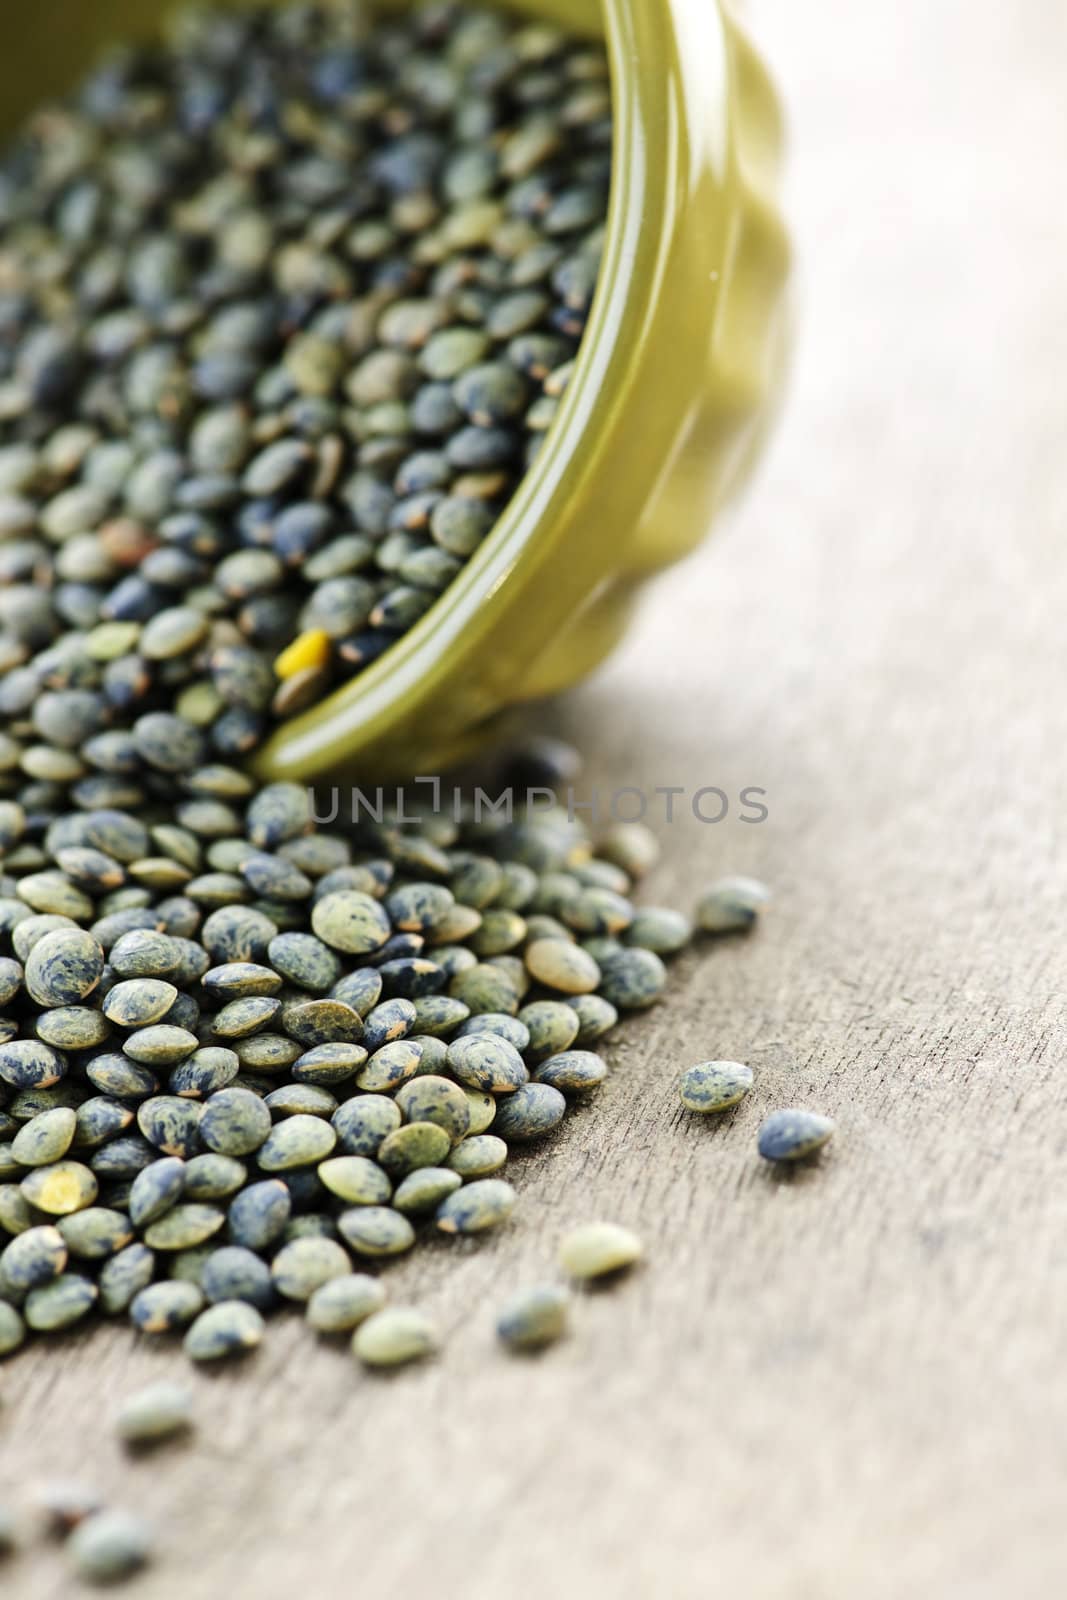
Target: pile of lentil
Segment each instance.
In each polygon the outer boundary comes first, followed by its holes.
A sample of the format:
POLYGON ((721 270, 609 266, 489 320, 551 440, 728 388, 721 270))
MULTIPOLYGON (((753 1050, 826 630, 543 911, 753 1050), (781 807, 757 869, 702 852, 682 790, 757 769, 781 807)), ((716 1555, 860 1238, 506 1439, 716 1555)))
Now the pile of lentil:
POLYGON ((187 1354, 206 1361, 254 1347, 262 1335, 262 1313, 288 1301, 306 1305, 310 1325, 327 1333, 361 1328, 355 1351, 373 1365, 432 1349, 433 1332, 385 1303, 384 1287, 367 1267, 410 1250, 424 1224, 444 1236, 473 1234, 507 1221, 516 1195, 501 1173, 511 1145, 545 1137, 561 1123, 569 1099, 595 1092, 609 1070, 595 1046, 623 1012, 653 1004, 667 981, 662 958, 685 946, 692 928, 681 914, 631 904, 631 883, 653 860, 655 839, 641 826, 616 827, 597 856, 583 828, 562 810, 518 818, 428 815, 409 827, 365 820, 344 835, 314 826, 308 791, 285 783, 259 789, 238 769, 214 765, 175 776, 171 815, 66 805, 55 815, 29 815, 17 801, 0 801, 0 931, 0 1101, 0 1351, 16 1348, 27 1332, 67 1328, 95 1310, 129 1317, 147 1334, 184 1330, 187 1354))
POLYGON ((445 1235, 475 1234, 507 1220, 516 1197, 502 1170, 510 1144, 544 1137, 608 1072, 594 1046, 624 1010, 651 1005, 666 982, 662 959, 689 939, 688 919, 631 905, 630 888, 656 855, 646 829, 617 827, 602 856, 566 814, 362 823, 343 833, 316 826, 308 793, 295 785, 257 786, 238 764, 269 728, 377 655, 423 612, 481 541, 535 452, 568 377, 595 285, 610 162, 610 110, 603 52, 555 32, 448 3, 371 25, 353 9, 305 6, 181 17, 165 46, 116 53, 69 102, 36 114, 0 165, 0 1321, 0 1355, 97 1312, 128 1316, 147 1334, 184 1330, 189 1356, 206 1361, 255 1347, 266 1310, 297 1301, 318 1332, 350 1332, 367 1364, 389 1364, 433 1349, 435 1333, 416 1312, 390 1306, 368 1265, 409 1250, 424 1223, 445 1235))
POLYGON ((252 751, 271 728, 377 658, 430 608, 489 532, 539 448, 568 381, 596 284, 611 165, 610 95, 604 51, 539 23, 519 27, 500 13, 440 2, 371 22, 360 7, 307 5, 182 15, 163 46, 116 51, 71 98, 31 117, 0 164, 0 717, 26 722, 26 738, 3 737, 0 764, 7 793, 28 782, 35 813, 49 787, 73 779, 76 804, 131 806, 213 756, 228 762, 252 751))

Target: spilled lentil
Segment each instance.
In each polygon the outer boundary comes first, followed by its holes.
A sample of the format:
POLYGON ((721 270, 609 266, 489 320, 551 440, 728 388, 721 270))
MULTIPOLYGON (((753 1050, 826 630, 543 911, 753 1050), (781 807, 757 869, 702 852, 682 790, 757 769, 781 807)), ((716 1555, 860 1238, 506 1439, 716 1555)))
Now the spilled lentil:
MULTIPOLYGON (((24 817, 0 863, 0 925, 12 951, 0 1054, 0 1112, 7 1120, 0 1212, 0 1345, 13 1351, 28 1334, 75 1326, 92 1312, 126 1317, 147 1337, 181 1334, 190 1359, 215 1362, 256 1348, 267 1316, 285 1303, 300 1305, 316 1331, 346 1330, 385 1307, 365 1288, 423 1237, 473 1236, 507 1222, 518 1196, 502 1175, 512 1147, 544 1138, 609 1075, 608 1058, 575 1042, 603 1036, 625 1011, 650 1002, 647 984, 615 985, 615 1000, 573 984, 576 969, 602 987, 604 966, 586 948, 636 919, 625 869, 610 866, 613 888, 588 899, 605 866, 586 830, 561 807, 532 813, 368 818, 340 831, 316 825, 307 791, 290 784, 257 787, 235 767, 217 765, 173 778, 175 788, 225 795, 224 814, 79 806, 68 793, 40 818, 24 817), (85 897, 66 913, 39 913, 25 896, 24 880, 45 874, 85 897), (55 1014, 67 1012, 75 989, 80 1009, 100 1022, 76 1047, 43 1044, 55 1014), (134 873, 148 849, 190 873, 176 894, 168 872, 134 873), (32 955, 45 945, 47 981, 27 982, 32 955), (241 873, 250 858, 259 862, 254 883, 241 873)), ((651 951, 619 946, 621 955, 662 963, 651 951)))

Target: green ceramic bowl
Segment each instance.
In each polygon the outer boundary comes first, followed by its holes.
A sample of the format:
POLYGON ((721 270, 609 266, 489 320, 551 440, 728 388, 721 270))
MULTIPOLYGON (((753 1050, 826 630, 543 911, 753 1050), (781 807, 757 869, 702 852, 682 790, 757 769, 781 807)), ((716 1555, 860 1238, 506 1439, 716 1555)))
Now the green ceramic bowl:
MULTIPOLYGON (((573 685, 599 663, 622 637, 643 581, 697 545, 752 460, 779 390, 783 365, 788 248, 775 201, 781 118, 766 75, 732 20, 713 0, 493 0, 509 9, 603 36, 611 60, 615 125, 613 185, 601 279, 574 377, 543 448, 496 527, 429 613, 375 664, 277 732, 255 759, 261 775, 307 781, 327 773, 386 778, 439 771, 472 753, 509 709, 573 685)), ((151 32, 171 0, 34 0, 9 27, 0 76, 4 115, 10 122, 47 93, 71 84, 102 42, 151 32)))

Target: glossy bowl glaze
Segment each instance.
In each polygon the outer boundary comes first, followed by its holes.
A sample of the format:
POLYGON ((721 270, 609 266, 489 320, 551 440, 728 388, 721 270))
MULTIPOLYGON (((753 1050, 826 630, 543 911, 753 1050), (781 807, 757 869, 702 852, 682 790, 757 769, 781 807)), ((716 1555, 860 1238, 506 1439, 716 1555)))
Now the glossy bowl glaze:
MULTIPOLYGON (((775 203, 781 120, 767 76, 727 12, 712 0, 493 0, 509 9, 604 37, 611 65, 615 124, 611 204, 600 281, 573 379, 538 457, 496 526, 429 613, 367 670, 279 729, 254 759, 261 775, 307 781, 325 774, 389 777, 438 772, 471 754, 511 707, 566 689, 594 668, 622 637, 643 581, 696 546, 752 461, 780 389, 786 340, 787 241, 775 203)), ((9 123, 40 98, 75 81, 101 43, 150 32, 171 4, 164 0, 38 0, 20 10, 0 61, 0 102, 9 123)), ((409 0, 378 0, 383 9, 409 0)))

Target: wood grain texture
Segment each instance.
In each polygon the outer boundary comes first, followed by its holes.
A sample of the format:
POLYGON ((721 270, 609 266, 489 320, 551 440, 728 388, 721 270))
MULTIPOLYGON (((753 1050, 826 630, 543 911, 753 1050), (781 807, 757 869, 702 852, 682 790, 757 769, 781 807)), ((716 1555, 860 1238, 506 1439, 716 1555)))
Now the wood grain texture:
MULTIPOLYGON (((1067 605, 1067 216, 1056 202, 1067 139, 1067 10, 1036 0, 1000 7, 904 0, 883 8, 757 0, 749 24, 776 64, 793 112, 793 202, 801 265, 800 345, 791 400, 770 460, 733 526, 695 562, 659 583, 625 652, 555 720, 586 746, 596 783, 764 785, 770 821, 663 828, 666 862, 649 895, 689 903, 699 882, 724 868, 757 871, 777 892, 759 935, 682 958, 670 1002, 621 1032, 600 1103, 571 1117, 556 1143, 517 1162, 522 1208, 501 1238, 428 1249, 391 1272, 396 1291, 437 1314, 449 1338, 441 1361, 390 1380, 373 1379, 284 1320, 248 1369, 196 1379, 203 1425, 198 1444, 131 1467, 99 1428, 130 1387, 181 1362, 115 1329, 31 1352, 1 1370, 0 1474, 6 1486, 55 1474, 89 1476, 160 1523, 163 1550, 138 1600, 429 1595, 852 1600, 854 1596, 1041 1597, 1063 1592, 1067 1571, 1063 1478, 1067 1457, 1064 920, 1063 806, 1067 777, 1062 707, 1067 605), (627 1285, 583 1299, 572 1338, 542 1361, 509 1361, 492 1346, 492 1308, 511 1287, 544 1273, 566 1222, 598 1215, 633 1224, 648 1240, 649 1262, 627 1285), (782 1180, 759 1166, 753 1132, 766 1110, 798 1101, 837 1115, 841 1133, 819 1168, 782 1180), (711 1054, 750 1060, 759 1080, 747 1103, 711 1127, 682 1119, 672 1081, 680 1067, 711 1054)), ((4 1595, 51 1600, 70 1591, 56 1555, 24 1557, 0 1577, 4 1595)))

